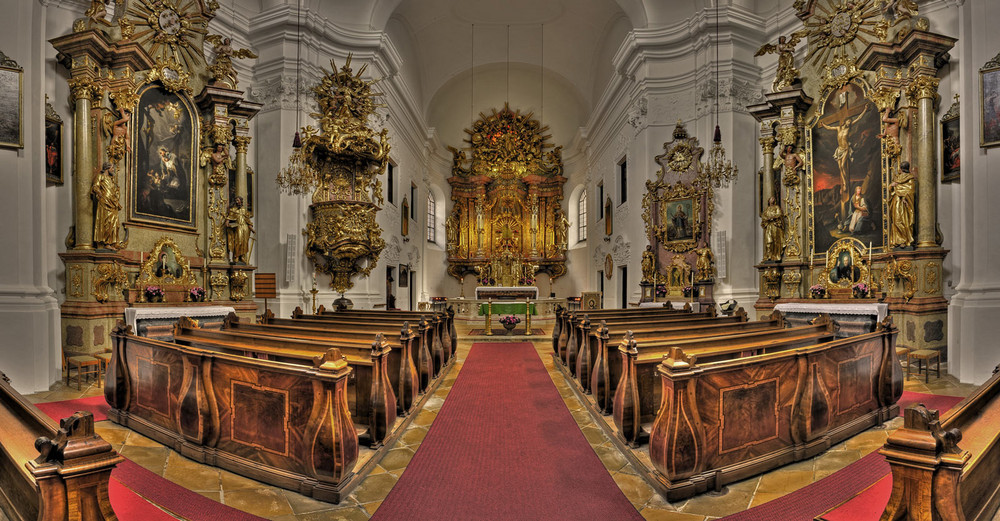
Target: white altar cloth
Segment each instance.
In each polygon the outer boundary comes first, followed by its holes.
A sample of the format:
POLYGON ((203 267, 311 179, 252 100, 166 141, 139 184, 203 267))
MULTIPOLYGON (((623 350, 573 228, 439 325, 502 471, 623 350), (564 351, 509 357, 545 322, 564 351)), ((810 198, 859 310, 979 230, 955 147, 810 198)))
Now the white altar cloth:
POLYGON ((125 309, 126 323, 132 327, 134 332, 138 332, 137 324, 141 320, 173 318, 179 318, 183 316, 193 317, 218 316, 226 317, 229 313, 236 311, 233 307, 227 306, 172 306, 170 307, 130 307, 125 309))
POLYGON ((877 322, 881 322, 888 314, 888 304, 884 303, 863 303, 855 304, 833 303, 826 303, 819 302, 815 303, 780 303, 775 305, 774 309, 783 313, 818 313, 856 315, 873 315, 877 317, 877 322))
POLYGON ((505 294, 514 293, 524 294, 526 296, 520 296, 516 298, 526 298, 529 293, 531 298, 538 299, 538 288, 534 286, 516 286, 512 287, 504 286, 480 286, 475 289, 477 299, 482 299, 497 298, 505 294), (496 295, 496 297, 491 297, 491 295, 496 295))

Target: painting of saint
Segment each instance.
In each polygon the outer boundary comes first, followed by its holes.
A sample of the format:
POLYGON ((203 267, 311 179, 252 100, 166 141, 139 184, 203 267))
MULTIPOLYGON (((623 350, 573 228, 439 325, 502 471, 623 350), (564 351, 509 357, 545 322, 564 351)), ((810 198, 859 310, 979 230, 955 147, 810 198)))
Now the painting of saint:
POLYGON ((818 119, 812 128, 813 158, 813 219, 815 235, 815 252, 825 252, 838 239, 851 236, 880 247, 883 242, 882 180, 879 113, 873 102, 865 97, 863 88, 853 82, 830 93, 825 101, 818 119))
POLYGON ((62 131, 62 122, 52 119, 46 118, 45 129, 45 171, 47 184, 52 185, 62 185, 63 181, 61 155, 62 131))
POLYGON ((193 112, 187 100, 156 85, 152 85, 141 92, 138 111, 135 117, 136 127, 134 150, 134 168, 131 174, 131 198, 130 215, 132 219, 189 227, 194 227, 194 160, 195 141, 193 112))
POLYGON ((831 282, 840 285, 845 285, 856 282, 860 279, 860 270, 854 266, 849 251, 841 251, 837 257, 836 264, 829 270, 829 278, 831 282))
POLYGON ((665 225, 667 242, 673 241, 694 240, 694 222, 696 218, 694 214, 694 202, 692 198, 668 201, 663 203, 663 208, 661 216, 661 223, 665 225))
POLYGON ((183 271, 176 258, 176 255, 171 247, 165 246, 160 252, 157 262, 153 265, 153 274, 158 278, 165 279, 167 278, 180 279, 182 275, 183 271))
POLYGON ((949 182, 959 179, 961 169, 960 156, 960 119, 956 117, 942 122, 942 182, 949 182))
POLYGON ((981 94, 982 98, 981 143, 982 147, 1000 145, 1000 68, 990 70, 981 70, 981 94))

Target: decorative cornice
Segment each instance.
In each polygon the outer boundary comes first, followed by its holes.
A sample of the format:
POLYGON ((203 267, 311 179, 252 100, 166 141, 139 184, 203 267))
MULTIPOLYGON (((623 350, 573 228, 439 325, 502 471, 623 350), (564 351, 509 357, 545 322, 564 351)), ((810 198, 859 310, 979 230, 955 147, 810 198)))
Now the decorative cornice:
POLYGON ((726 112, 731 111, 748 114, 746 106, 765 102, 763 90, 758 85, 748 81, 734 80, 730 78, 720 78, 720 88, 718 88, 714 79, 705 77, 704 81, 699 82, 697 90, 700 94, 697 106, 697 115, 701 117, 710 114, 714 108, 717 91, 719 96, 719 110, 726 112))

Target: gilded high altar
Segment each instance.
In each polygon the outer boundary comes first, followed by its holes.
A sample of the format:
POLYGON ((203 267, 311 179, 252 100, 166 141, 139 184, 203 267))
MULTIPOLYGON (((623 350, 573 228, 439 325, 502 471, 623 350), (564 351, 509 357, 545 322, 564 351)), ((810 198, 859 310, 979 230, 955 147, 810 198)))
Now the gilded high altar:
POLYGON ((531 285, 536 272, 546 272, 554 279, 566 273, 565 260, 569 223, 561 204, 564 183, 561 147, 550 144, 547 128, 529 114, 512 111, 506 104, 502 110, 481 115, 468 133, 467 149, 451 148, 453 155, 452 176, 447 180, 452 187, 453 209, 446 221, 448 273, 462 281, 466 274, 477 274, 480 284, 531 285))
POLYGON ((804 27, 776 45, 765 45, 760 52, 779 52, 781 58, 773 92, 764 95, 767 102, 747 108, 761 123, 761 201, 774 201, 760 209, 765 240, 762 262, 757 266, 761 278, 758 314, 767 314, 777 302, 792 302, 821 293, 833 299, 876 298, 887 302, 901 332, 899 346, 940 349, 946 343, 947 305, 942 290, 944 250, 936 219, 937 74, 956 40, 930 32, 928 19, 918 16, 916 4, 869 1, 798 0, 793 5, 804 27), (804 37, 808 47, 800 71, 794 67, 794 45, 804 37))
POLYGON ((85 17, 75 21, 70 34, 50 40, 58 52, 58 63, 67 68, 73 105, 73 226, 67 238, 67 252, 60 254, 65 264, 66 299, 61 307, 63 349, 79 352, 100 351, 108 347, 108 333, 124 315, 124 308, 160 299, 178 306, 203 301, 226 302, 244 316, 255 315, 251 277, 255 267, 247 264, 254 245, 252 171, 247 162, 250 121, 262 107, 245 99, 238 87, 232 59, 256 57, 248 49, 232 50, 230 38, 209 34, 208 25, 219 6, 215 0, 117 1, 109 22, 104 1, 94 0, 85 17), (206 43, 215 47, 210 64, 204 49, 206 43))

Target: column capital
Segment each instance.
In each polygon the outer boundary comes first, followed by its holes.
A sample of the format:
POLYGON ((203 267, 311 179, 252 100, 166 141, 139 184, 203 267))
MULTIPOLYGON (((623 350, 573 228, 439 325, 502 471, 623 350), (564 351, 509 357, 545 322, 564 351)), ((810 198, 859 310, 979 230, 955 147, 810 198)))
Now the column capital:
POLYGON ((759 142, 761 146, 763 154, 768 154, 772 153, 776 145, 776 140, 774 136, 767 135, 759 138, 759 142))
POLYGON ((926 98, 936 100, 938 95, 937 91, 940 81, 938 78, 927 75, 919 75, 912 79, 906 88, 907 98, 911 100, 918 100, 926 98))
POLYGON ((249 144, 252 138, 251 136, 245 136, 241 135, 233 138, 235 144, 237 154, 246 154, 249 144))
POLYGON ((93 101, 100 97, 103 92, 103 87, 94 81, 94 78, 87 76, 78 76, 67 80, 74 100, 84 100, 93 101))

